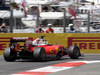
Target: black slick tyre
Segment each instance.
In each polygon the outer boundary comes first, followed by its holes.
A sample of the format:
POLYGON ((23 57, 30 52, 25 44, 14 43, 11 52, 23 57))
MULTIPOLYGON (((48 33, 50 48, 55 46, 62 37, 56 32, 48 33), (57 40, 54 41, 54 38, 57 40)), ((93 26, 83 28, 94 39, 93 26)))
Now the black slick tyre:
POLYGON ((72 46, 70 46, 69 50, 68 48, 68 53, 71 59, 78 59, 80 55, 80 50, 78 46, 74 45, 72 46))
POLYGON ((35 61, 46 61, 46 53, 44 48, 42 47, 38 47, 34 49, 33 53, 33 57, 35 61))
POLYGON ((11 51, 10 47, 6 47, 8 48, 5 48, 4 53, 4 59, 8 62, 12 62, 16 60, 16 54, 12 51, 11 51))

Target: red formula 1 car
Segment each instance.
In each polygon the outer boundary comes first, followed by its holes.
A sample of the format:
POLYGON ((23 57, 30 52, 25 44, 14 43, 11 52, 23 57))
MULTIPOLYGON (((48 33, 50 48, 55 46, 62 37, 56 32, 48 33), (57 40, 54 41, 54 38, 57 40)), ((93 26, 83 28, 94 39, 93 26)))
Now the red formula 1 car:
POLYGON ((18 59, 32 59, 40 61, 44 61, 49 58, 53 58, 60 59, 62 56, 69 55, 70 58, 73 59, 78 59, 79 57, 80 55, 81 57, 80 48, 79 50, 78 46, 72 45, 74 46, 70 46, 69 50, 68 48, 65 48, 61 45, 56 45, 48 44, 48 43, 44 38, 44 36, 41 36, 41 38, 37 38, 33 40, 31 38, 25 37, 16 38, 10 39, 10 47, 5 48, 4 53, 4 59, 9 62, 10 61, 14 61, 18 59), (19 42, 23 42, 24 43, 23 46, 19 46, 20 50, 19 50, 15 47, 17 46, 19 42))

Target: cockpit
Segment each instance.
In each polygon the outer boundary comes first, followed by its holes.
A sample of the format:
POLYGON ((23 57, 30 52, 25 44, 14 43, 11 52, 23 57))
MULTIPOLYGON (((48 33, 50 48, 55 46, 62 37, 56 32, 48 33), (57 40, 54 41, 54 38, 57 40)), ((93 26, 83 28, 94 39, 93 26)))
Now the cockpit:
POLYGON ((43 37, 41 38, 37 38, 34 40, 33 40, 32 44, 35 45, 39 45, 37 46, 42 45, 47 45, 48 43, 43 37))

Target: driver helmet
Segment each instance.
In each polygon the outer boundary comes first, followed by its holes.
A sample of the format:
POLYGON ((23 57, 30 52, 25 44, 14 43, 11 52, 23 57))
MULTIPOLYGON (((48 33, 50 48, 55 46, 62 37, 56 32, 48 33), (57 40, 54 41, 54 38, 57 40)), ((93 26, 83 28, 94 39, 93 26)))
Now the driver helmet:
POLYGON ((50 27, 53 25, 51 24, 46 25, 49 27, 50 27))
POLYGON ((44 45, 49 43, 43 39, 39 38, 36 39, 32 41, 34 42, 31 44, 36 45, 44 45))
POLYGON ((69 27, 75 26, 73 24, 69 24, 69 27))

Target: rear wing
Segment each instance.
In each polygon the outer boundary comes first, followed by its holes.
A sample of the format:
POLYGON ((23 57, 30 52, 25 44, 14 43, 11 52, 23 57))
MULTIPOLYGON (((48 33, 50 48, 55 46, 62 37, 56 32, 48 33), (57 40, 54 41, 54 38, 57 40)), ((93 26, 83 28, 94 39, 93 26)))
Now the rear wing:
POLYGON ((31 37, 32 38, 28 37, 12 37, 14 38, 10 39, 10 46, 15 45, 15 46, 18 45, 18 42, 24 42, 24 45, 26 49, 30 50, 32 46, 32 44, 33 38, 31 37))
POLYGON ((26 42, 26 40, 30 39, 27 37, 13 37, 11 40, 10 38, 10 42, 26 42))

